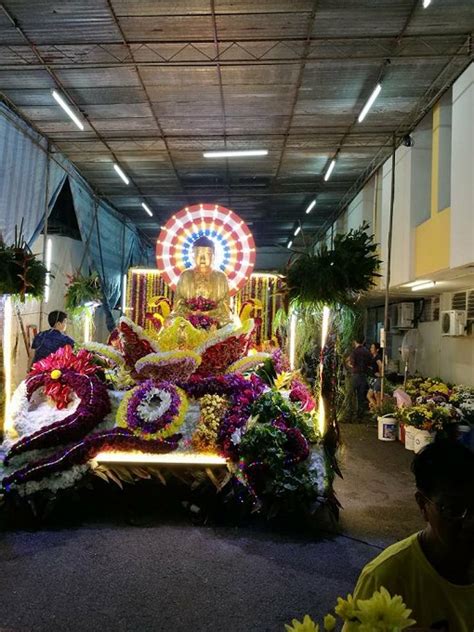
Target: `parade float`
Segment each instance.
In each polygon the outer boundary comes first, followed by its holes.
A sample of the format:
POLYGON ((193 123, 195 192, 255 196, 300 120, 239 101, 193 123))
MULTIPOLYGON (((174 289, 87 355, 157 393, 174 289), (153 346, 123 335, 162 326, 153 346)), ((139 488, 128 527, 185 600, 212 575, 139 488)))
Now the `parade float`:
POLYGON ((247 225, 233 212, 220 206, 198 205, 186 208, 171 217, 158 236, 156 252, 157 270, 132 269, 129 273, 123 315, 106 344, 90 343, 79 349, 65 347, 36 364, 13 394, 6 419, 2 484, 5 498, 34 498, 46 491, 50 496, 65 493, 95 476, 121 484, 153 476, 162 482, 178 468, 181 481, 207 478, 218 491, 269 515, 282 511, 312 514, 323 505, 337 513, 338 504, 331 488, 336 467, 334 441, 327 445, 325 420, 316 404, 314 393, 290 363, 274 335, 273 320, 282 300, 279 275, 252 275, 255 258, 255 244, 247 225))

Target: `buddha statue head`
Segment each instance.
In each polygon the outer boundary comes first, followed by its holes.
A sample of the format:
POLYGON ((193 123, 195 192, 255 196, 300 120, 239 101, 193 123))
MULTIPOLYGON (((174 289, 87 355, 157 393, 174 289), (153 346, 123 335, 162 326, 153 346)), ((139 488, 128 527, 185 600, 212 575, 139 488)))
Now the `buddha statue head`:
POLYGON ((203 236, 194 242, 192 247, 195 265, 198 270, 204 272, 212 269, 212 265, 214 257, 215 247, 213 241, 203 236))

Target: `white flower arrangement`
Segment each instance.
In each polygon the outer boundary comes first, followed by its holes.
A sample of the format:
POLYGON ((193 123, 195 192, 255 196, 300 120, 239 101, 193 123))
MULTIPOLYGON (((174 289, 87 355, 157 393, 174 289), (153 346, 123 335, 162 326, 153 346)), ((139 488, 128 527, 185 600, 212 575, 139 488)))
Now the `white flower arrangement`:
POLYGON ((158 388, 152 388, 147 393, 145 397, 137 407, 137 411, 146 422, 158 420, 162 415, 164 415, 171 405, 171 395, 167 392, 158 388), (157 397, 160 401, 159 405, 154 404, 153 401, 157 397))

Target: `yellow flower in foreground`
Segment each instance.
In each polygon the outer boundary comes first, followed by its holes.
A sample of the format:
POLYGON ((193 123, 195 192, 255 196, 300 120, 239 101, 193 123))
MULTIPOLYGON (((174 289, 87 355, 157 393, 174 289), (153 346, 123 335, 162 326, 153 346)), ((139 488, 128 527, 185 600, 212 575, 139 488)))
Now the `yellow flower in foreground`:
POLYGON ((312 620, 309 615, 305 615, 305 616, 302 622, 300 622, 296 619, 292 619, 291 626, 287 624, 285 626, 286 632, 319 632, 319 625, 312 620))
POLYGON ((352 595, 348 594, 346 601, 339 596, 335 610, 336 614, 340 617, 345 620, 349 620, 354 618, 356 610, 356 605, 353 599, 352 595))
POLYGON ((336 624, 336 620, 331 614, 327 614, 324 618, 324 629, 325 631, 330 632, 335 629, 336 624))
POLYGON ((366 626, 368 631, 372 625, 372 629, 393 630, 401 631, 413 625, 415 621, 409 618, 411 610, 407 608, 403 602, 402 597, 398 596, 391 597, 388 591, 382 586, 380 591, 376 591, 370 599, 357 601, 357 611, 356 615, 360 622, 366 626))

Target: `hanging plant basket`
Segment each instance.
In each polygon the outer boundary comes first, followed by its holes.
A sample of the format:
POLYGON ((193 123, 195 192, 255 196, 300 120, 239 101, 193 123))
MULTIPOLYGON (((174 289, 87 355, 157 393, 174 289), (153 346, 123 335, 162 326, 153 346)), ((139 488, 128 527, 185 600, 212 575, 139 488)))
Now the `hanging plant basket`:
POLYGON ((99 305, 102 301, 102 292, 99 278, 97 274, 93 273, 89 275, 82 275, 79 271, 72 275, 68 275, 68 279, 67 288, 65 296, 65 308, 73 315, 79 315, 86 309, 99 305))
POLYGON ((353 305, 360 294, 369 290, 375 285, 374 279, 379 276, 378 271, 380 261, 376 253, 377 245, 373 240, 373 236, 367 233, 368 225, 364 223, 359 229, 350 231, 346 234, 335 236, 333 249, 329 249, 326 244, 321 244, 316 252, 310 251, 295 254, 294 258, 290 261, 286 276, 286 287, 290 302, 304 306, 319 303, 329 305, 353 305))
POLYGON ((30 249, 24 239, 20 227, 20 231, 15 230, 15 243, 7 247, 4 243, 0 242, 0 294, 6 294, 18 297, 23 301, 27 295, 32 298, 39 299, 43 296, 45 287, 47 270, 44 265, 30 249))

